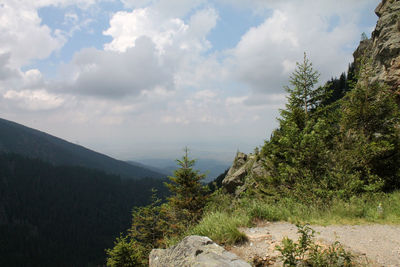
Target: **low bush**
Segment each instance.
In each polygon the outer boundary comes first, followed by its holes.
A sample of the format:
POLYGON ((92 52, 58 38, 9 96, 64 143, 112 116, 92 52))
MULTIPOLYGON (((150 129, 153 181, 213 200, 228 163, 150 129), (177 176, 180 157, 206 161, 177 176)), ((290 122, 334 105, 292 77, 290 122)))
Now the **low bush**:
POLYGON ((341 244, 337 242, 326 248, 319 245, 315 244, 313 239, 316 232, 306 224, 307 225, 297 225, 299 236, 298 242, 295 242, 287 237, 282 240, 282 246, 277 246, 277 250, 281 253, 281 258, 283 261, 283 265, 292 267, 299 266, 322 267, 342 267, 353 266, 352 260, 353 256, 349 252, 345 251, 341 244))

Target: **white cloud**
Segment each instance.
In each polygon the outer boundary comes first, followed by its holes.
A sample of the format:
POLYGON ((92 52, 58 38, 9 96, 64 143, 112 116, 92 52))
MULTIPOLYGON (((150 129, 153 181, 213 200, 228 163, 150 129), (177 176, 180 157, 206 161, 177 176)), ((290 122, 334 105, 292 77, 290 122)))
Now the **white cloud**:
POLYGON ((10 53, 3 53, 5 54, 0 54, 0 81, 5 80, 7 80, 13 78, 18 77, 19 72, 11 67, 10 66, 9 59, 10 61, 10 53))
POLYGON ((185 50, 205 51, 210 45, 206 38, 209 31, 215 27, 218 16, 217 12, 211 8, 200 10, 191 16, 188 25, 182 19, 175 17, 167 17, 161 14, 157 9, 148 7, 146 8, 139 8, 135 9, 131 12, 122 11, 114 14, 110 21, 110 27, 103 33, 112 37, 114 39, 109 43, 105 44, 105 50, 124 52, 127 48, 134 47, 137 39, 143 36, 150 38, 155 44, 160 54, 165 53, 167 49, 174 47, 185 50))
POLYGON ((226 105, 228 106, 232 106, 240 104, 243 104, 248 98, 248 96, 243 96, 239 97, 228 97, 225 102, 226 105))
POLYGON ((19 67, 29 63, 35 59, 42 59, 48 57, 52 52, 58 50, 64 43, 66 39, 56 31, 53 31, 45 25, 41 25, 41 20, 38 15, 36 9, 23 5, 15 5, 13 2, 9 1, 0 5, 0 54, 8 53, 10 54, 10 58, 9 62, 12 67, 19 67))
POLYGON ((215 98, 217 95, 216 93, 210 90, 203 90, 196 92, 194 98, 197 99, 204 99, 206 100, 215 98))
POLYGON ((284 60, 283 60, 282 64, 283 70, 283 74, 286 75, 290 75, 290 73, 291 73, 295 70, 296 66, 296 62, 295 61, 291 61, 291 60, 286 59, 284 60))
MULTIPOLYGON (((288 77, 293 70, 296 61, 301 61, 303 52, 307 52, 316 69, 321 73, 321 82, 325 82, 331 77, 339 74, 347 69, 347 64, 352 61, 351 53, 358 41, 360 29, 358 25, 360 16, 357 12, 363 5, 370 4, 373 0, 364 2, 356 1, 347 2, 330 0, 322 1, 301 0, 295 3, 291 1, 267 1, 263 4, 273 9, 272 16, 268 17, 262 24, 249 30, 231 52, 231 58, 225 62, 232 68, 232 78, 249 86, 255 94, 269 94, 283 92, 283 86, 288 84, 288 77), (331 18, 337 17, 337 25, 332 24, 331 18), (351 45, 355 46, 349 49, 351 45)), ((248 1, 258 6, 261 1, 248 1)), ((255 101, 248 101, 249 105, 255 101)))
POLYGON ((54 109, 60 107, 65 101, 59 96, 49 93, 45 90, 34 90, 36 91, 28 90, 18 91, 12 90, 4 92, 3 97, 4 99, 15 102, 19 108, 31 111, 48 110, 54 109))
POLYGON ((138 8, 142 8, 151 6, 151 8, 158 12, 161 16, 165 18, 170 17, 182 17, 188 14, 190 11, 204 3, 208 0, 189 0, 191 1, 185 0, 121 0, 125 7, 134 9, 138 8))
POLYGON ((144 8, 142 9, 136 9, 131 12, 122 11, 115 13, 110 21, 110 28, 103 32, 105 35, 109 35, 113 37, 112 42, 105 45, 105 49, 107 50, 123 52, 128 48, 135 46, 135 41, 140 37, 145 36, 149 38, 153 41, 160 52, 164 52, 164 47, 167 45, 171 45, 175 36, 187 30, 187 27, 182 20, 175 18, 168 19, 164 21, 158 20, 158 13, 149 8, 144 8))
POLYGON ((166 89, 173 89, 173 75, 171 66, 165 64, 160 61, 152 41, 145 37, 142 37, 137 40, 135 47, 130 48, 123 53, 119 53, 108 51, 101 51, 94 49, 85 49, 76 54, 72 62, 68 67, 73 74, 73 80, 64 80, 61 90, 65 93, 72 94, 80 94, 110 98, 120 98, 129 95, 138 95, 143 91, 147 90, 152 90, 159 87, 166 89))

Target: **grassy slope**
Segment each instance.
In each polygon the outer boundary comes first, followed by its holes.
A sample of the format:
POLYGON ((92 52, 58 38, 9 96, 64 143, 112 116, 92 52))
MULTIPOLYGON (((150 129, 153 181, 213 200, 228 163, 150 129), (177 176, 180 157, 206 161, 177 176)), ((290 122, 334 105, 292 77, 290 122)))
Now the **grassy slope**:
POLYGON ((288 221, 294 223, 298 222, 325 225, 330 224, 362 224, 369 223, 392 224, 400 224, 400 190, 393 193, 384 194, 364 195, 360 197, 354 197, 348 201, 344 201, 339 199, 333 201, 329 206, 323 205, 305 205, 288 198, 282 199, 277 202, 271 202, 264 200, 246 197, 236 200, 231 199, 231 197, 220 193, 215 194, 214 198, 200 223, 189 231, 189 234, 195 234, 208 236, 215 241, 222 244, 232 244, 243 241, 246 238, 236 229, 241 226, 251 226, 253 222, 258 220, 275 221, 288 221))

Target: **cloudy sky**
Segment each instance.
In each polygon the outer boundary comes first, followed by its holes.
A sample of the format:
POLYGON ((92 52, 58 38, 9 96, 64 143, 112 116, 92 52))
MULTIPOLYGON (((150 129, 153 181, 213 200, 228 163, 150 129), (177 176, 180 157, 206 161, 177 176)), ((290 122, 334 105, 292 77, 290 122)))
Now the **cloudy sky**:
POLYGON ((0 0, 0 117, 32 127, 120 159, 128 159, 180 157, 184 146, 188 145, 196 157, 206 157, 230 161, 237 150, 249 152, 263 143, 277 125, 278 109, 284 107, 285 97, 283 86, 288 84, 288 77, 293 70, 296 62, 302 60, 303 52, 307 52, 316 69, 321 73, 321 82, 341 74, 352 60, 352 53, 357 46, 362 32, 371 33, 377 19, 373 11, 380 0, 138 0, 0 0))

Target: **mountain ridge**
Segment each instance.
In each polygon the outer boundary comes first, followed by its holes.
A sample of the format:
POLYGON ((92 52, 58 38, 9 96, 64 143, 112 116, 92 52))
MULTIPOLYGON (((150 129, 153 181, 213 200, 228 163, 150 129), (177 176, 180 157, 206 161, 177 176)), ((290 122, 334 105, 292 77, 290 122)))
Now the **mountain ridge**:
POLYGON ((109 174, 120 175, 121 178, 134 179, 149 177, 156 178, 163 178, 165 175, 156 171, 122 161, 73 143, 67 141, 39 130, 34 129, 15 122, 0 118, 0 152, 7 153, 14 153, 33 158, 37 158, 56 165, 65 165, 85 167, 103 171, 109 174))

